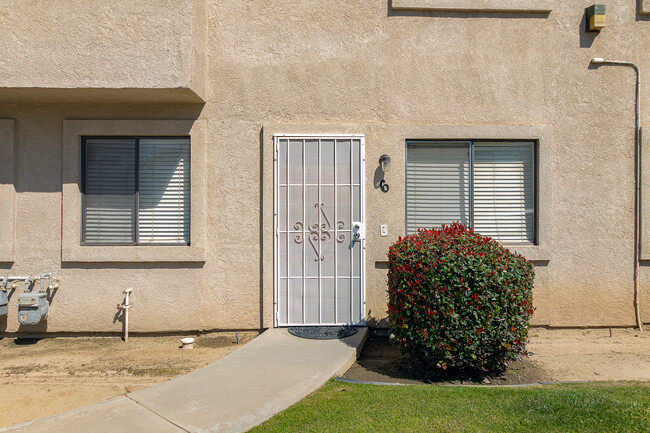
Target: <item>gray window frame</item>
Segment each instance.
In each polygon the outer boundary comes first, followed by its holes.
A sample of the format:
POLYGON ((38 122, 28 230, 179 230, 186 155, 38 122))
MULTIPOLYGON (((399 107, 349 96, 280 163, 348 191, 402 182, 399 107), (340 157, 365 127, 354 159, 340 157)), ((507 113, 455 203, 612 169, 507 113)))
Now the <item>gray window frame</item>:
MULTIPOLYGON (((81 197, 80 220, 81 224, 80 231, 80 245, 85 246, 100 246, 104 247, 119 246, 180 246, 182 247, 191 245, 191 217, 189 220, 190 227, 189 228, 190 237, 187 243, 139 243, 139 173, 140 169, 139 164, 139 151, 141 139, 171 139, 186 138, 188 141, 188 155, 191 162, 192 149, 190 136, 177 136, 167 135, 163 136, 145 135, 132 136, 128 135, 109 136, 105 135, 87 135, 81 137, 81 168, 80 191, 81 197), (134 243, 107 243, 85 242, 85 231, 86 223, 84 210, 86 206, 86 182, 87 172, 86 155, 87 157, 86 143, 87 139, 125 139, 134 140, 135 144, 135 192, 134 196, 135 204, 134 233, 133 231, 134 243)), ((190 181, 189 212, 191 216, 191 176, 190 181)))
POLYGON ((504 245, 523 246, 534 246, 539 245, 539 229, 538 225, 539 215, 539 181, 538 177, 539 171, 538 167, 539 159, 539 140, 535 139, 407 139, 405 142, 405 157, 404 174, 405 178, 404 191, 405 202, 404 213, 405 217, 404 224, 405 232, 408 236, 408 197, 407 193, 408 189, 408 152, 409 146, 440 144, 452 146, 454 145, 467 145, 468 149, 469 185, 469 227, 474 227, 474 205, 473 182, 474 165, 473 156, 473 145, 476 143, 508 143, 527 142, 532 144, 533 172, 532 176, 533 186, 533 204, 534 208, 533 221, 533 242, 511 243, 504 243, 504 245))

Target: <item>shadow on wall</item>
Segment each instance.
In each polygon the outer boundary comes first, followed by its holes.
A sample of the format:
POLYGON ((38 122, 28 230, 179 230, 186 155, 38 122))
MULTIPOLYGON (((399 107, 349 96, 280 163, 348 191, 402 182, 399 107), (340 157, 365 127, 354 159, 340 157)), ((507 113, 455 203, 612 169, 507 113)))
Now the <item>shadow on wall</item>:
POLYGON ((642 13, 644 8, 643 9, 643 4, 644 0, 637 0, 636 20, 639 21, 650 21, 650 12, 648 11, 642 13))
POLYGON ((91 104, 81 103, 68 105, 52 104, 43 105, 31 110, 27 110, 19 115, 4 114, 4 117, 14 117, 14 174, 5 182, 14 183, 15 193, 32 192, 46 193, 51 192, 61 193, 63 183, 77 183, 77 179, 66 178, 67 173, 62 173, 62 153, 63 119, 85 120, 198 120, 205 104, 162 104, 154 106, 127 104, 91 104))
MULTIPOLYGON (((260 210, 258 219, 258 223, 260 228, 259 233, 259 247, 263 258, 264 246, 264 236, 265 230, 260 229, 264 226, 264 176, 260 175, 259 178, 259 201, 258 205, 260 210)), ((264 330, 264 300, 264 260, 259 260, 259 328, 264 330)), ((259 174, 264 173, 264 129, 261 127, 259 134, 259 174)))
POLYGON ((171 262, 148 262, 144 263, 116 262, 63 262, 61 265, 61 269, 89 269, 93 270, 102 269, 139 270, 144 269, 167 269, 171 270, 184 269, 200 269, 204 267, 204 262, 171 262))
POLYGON ((377 167, 374 173, 373 184, 373 185, 375 189, 379 189, 381 180, 383 179, 384 173, 381 167, 377 167))
POLYGON ((122 302, 118 304, 117 305, 116 312, 113 318, 113 319, 112 323, 115 324, 116 322, 120 322, 122 326, 122 331, 120 331, 124 334, 126 330, 125 319, 126 310, 122 308, 120 308, 126 304, 126 298, 124 298, 122 302))
POLYGON ((48 288, 46 291, 47 295, 47 300, 50 305, 51 305, 57 292, 58 292, 58 286, 57 288, 51 289, 48 288))
POLYGON ((549 13, 514 12, 461 12, 426 10, 393 10, 392 0, 387 0, 387 17, 396 16, 431 17, 448 18, 488 18, 492 19, 496 18, 505 19, 511 19, 531 18, 548 19, 549 13))
POLYGON ((587 22, 587 15, 586 10, 583 15, 579 26, 580 48, 590 48, 592 45, 595 39, 599 34, 599 32, 589 32, 586 30, 587 22))
POLYGON ((388 322, 387 317, 380 319, 373 315, 373 311, 372 310, 368 310, 366 325, 367 327, 376 328, 388 328, 389 326, 388 322))

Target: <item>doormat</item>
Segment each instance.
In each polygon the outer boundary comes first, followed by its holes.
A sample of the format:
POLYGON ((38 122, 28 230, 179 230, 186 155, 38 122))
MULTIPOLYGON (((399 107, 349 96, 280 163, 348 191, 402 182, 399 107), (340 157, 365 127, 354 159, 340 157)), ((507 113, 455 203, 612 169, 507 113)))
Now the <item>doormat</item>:
POLYGON ((336 339, 340 339, 348 337, 357 333, 358 329, 357 327, 347 326, 308 326, 302 327, 289 327, 288 330, 290 334, 301 338, 321 340, 336 339))

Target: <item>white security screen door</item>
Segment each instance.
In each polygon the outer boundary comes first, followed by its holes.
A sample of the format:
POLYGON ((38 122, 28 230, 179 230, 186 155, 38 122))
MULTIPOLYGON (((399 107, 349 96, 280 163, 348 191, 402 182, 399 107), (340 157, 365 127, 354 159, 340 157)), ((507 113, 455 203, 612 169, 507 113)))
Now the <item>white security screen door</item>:
POLYGON ((364 202, 364 138, 358 135, 342 136, 304 136, 283 135, 275 137, 275 319, 276 326, 364 324, 365 317, 364 264, 365 235, 364 202))

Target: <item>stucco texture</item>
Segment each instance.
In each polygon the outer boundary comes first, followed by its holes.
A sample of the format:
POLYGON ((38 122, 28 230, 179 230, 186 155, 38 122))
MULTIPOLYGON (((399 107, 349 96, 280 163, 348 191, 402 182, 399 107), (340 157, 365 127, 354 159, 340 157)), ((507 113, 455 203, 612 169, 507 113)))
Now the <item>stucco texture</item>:
MULTIPOLYGON (((199 100, 204 96, 205 68, 205 2, 201 0, 147 0, 135 2, 123 1, 107 2, 99 0, 61 0, 54 2, 42 0, 1 0, 0 5, 0 60, 0 99, 31 99, 35 101, 77 99, 90 100, 99 94, 88 90, 138 89, 133 98, 161 98, 169 100, 199 100), (156 96, 156 91, 168 89, 164 96, 156 96), (72 92, 63 92, 64 89, 77 89, 72 92)), ((111 95, 105 92, 98 95, 111 95)))
MULTIPOLYGON (((523 252, 536 263, 533 324, 559 327, 634 326, 633 299, 634 237, 634 72, 629 68, 589 65, 590 58, 603 57, 636 62, 650 72, 650 26, 633 1, 614 0, 607 3, 607 26, 598 34, 584 32, 584 9, 592 3, 550 0, 551 13, 487 12, 446 12, 426 10, 393 10, 387 0, 314 2, 234 0, 191 2, 194 8, 121 1, 73 10, 71 0, 56 8, 64 22, 75 19, 87 25, 84 35, 97 34, 92 58, 87 58, 82 38, 67 32, 50 40, 26 23, 32 11, 39 20, 48 11, 25 10, 18 16, 0 12, 11 50, 24 52, 0 61, 0 77, 14 77, 0 84, 11 89, 54 86, 70 88, 53 99, 37 89, 25 101, 13 97, 0 105, 0 119, 13 119, 15 212, 13 261, 0 263, 0 274, 39 273, 52 269, 61 278, 61 288, 53 295, 48 321, 37 327, 17 327, 14 293, 8 318, 0 318, 0 332, 120 332, 122 323, 113 320, 125 286, 134 288, 130 322, 133 333, 206 329, 249 329, 273 326, 273 157, 269 147, 274 133, 354 133, 366 136, 366 311, 370 325, 385 326, 386 275, 385 254, 390 243, 404 233, 404 181, 405 139, 460 137, 479 139, 501 130, 525 139, 542 127, 540 165, 538 231, 541 243, 523 252), (200 260, 180 260, 174 255, 136 262, 66 260, 63 254, 62 215, 66 174, 64 123, 71 120, 182 120, 202 123, 205 132, 204 255, 200 260), (174 88, 191 86, 192 62, 205 65, 197 86, 203 89, 200 100, 178 103, 150 98, 138 102, 137 92, 162 87, 168 96, 174 88), (379 156, 385 152, 393 158, 393 168, 387 175, 391 190, 386 195, 372 185, 379 156), (89 74, 58 66, 47 83, 34 65, 60 64, 63 57, 88 63, 89 74), (175 18, 204 33, 205 49, 193 60, 190 54, 202 50, 182 28, 176 39, 175 18), (109 7, 125 20, 113 20, 116 27, 107 26, 99 11, 109 7), (147 16, 148 26, 132 22, 131 10, 147 16), (105 86, 117 93, 84 93, 86 89, 105 86), (389 225, 389 237, 379 238, 379 224, 389 225), (83 93, 76 100, 60 103, 75 92, 83 93), (30 72, 23 78, 15 75, 20 66, 30 72), (166 28, 159 37, 151 28, 166 28)), ((641 315, 650 323, 650 267, 641 262, 641 315)), ((650 119, 650 79, 642 82, 641 118, 650 119)), ((646 205, 642 220, 650 218, 646 205)))

